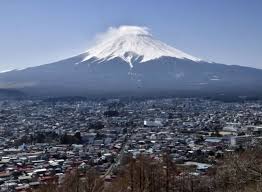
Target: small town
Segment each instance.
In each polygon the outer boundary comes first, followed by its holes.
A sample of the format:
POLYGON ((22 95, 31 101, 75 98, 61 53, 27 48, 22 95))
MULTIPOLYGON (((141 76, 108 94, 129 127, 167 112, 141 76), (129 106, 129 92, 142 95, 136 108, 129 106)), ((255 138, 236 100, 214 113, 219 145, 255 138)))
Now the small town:
POLYGON ((225 102, 207 99, 193 98, 133 99, 112 99, 90 100, 83 98, 76 99, 48 99, 4 100, 0 101, 0 184, 1 192, 31 191, 50 182, 62 183, 66 174, 78 169, 95 169, 104 180, 110 183, 115 177, 117 171, 125 161, 127 155, 135 159, 140 155, 146 155, 156 160, 163 158, 163 154, 168 154, 177 165, 194 167, 190 174, 197 176, 205 175, 208 170, 217 164, 220 157, 238 150, 250 148, 262 142, 262 101, 225 102))

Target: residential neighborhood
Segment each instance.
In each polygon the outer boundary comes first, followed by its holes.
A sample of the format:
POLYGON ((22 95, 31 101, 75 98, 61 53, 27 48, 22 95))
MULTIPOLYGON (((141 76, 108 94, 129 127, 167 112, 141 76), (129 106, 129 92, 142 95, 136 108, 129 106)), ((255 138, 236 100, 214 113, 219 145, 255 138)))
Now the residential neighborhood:
POLYGON ((159 98, 157 99, 112 99, 90 100, 86 99, 66 100, 54 100, 50 99, 40 100, 35 99, 29 100, 8 100, 0 101, 0 192, 25 191, 32 191, 40 186, 51 182, 62 183, 66 174, 76 169, 86 169, 93 168, 98 171, 101 177, 110 181, 120 166, 124 163, 127 156, 135 158, 142 154, 160 161, 164 154, 168 154, 176 164, 183 166, 195 166, 192 175, 204 175, 209 168, 217 164, 220 157, 228 153, 247 148, 262 142, 262 101, 226 102, 195 98, 159 98))

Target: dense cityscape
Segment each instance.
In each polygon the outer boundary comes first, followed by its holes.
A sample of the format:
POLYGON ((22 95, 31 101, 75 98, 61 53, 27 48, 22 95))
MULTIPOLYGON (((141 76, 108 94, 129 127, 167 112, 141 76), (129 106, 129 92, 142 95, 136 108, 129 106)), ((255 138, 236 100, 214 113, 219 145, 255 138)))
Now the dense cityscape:
POLYGON ((175 0, 156 1, 152 0, 108 0, 62 1, 10 0, 0 2, 0 192, 262 192, 262 21, 262 0, 204 0, 200 1, 192 0, 183 1, 175 0))
POLYGON ((190 173, 195 176, 202 176, 211 168, 217 164, 217 159, 226 154, 253 146, 262 141, 262 101, 225 102, 205 99, 192 98, 142 99, 116 99, 90 100, 83 98, 76 99, 14 100, 4 100, 0 102, 0 187, 2 192, 17 191, 29 191, 51 182, 62 183, 66 174, 78 169, 95 169, 104 180, 110 183, 116 176, 116 172, 124 163, 127 156, 135 159, 140 155, 146 155, 155 160, 161 161, 163 154, 168 154, 177 165, 186 166, 194 166, 190 173))

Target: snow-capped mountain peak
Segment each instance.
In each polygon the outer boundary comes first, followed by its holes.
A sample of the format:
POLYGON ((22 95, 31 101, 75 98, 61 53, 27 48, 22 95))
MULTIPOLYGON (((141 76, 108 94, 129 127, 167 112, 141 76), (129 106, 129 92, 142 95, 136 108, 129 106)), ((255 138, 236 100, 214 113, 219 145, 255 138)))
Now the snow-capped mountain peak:
POLYGON ((170 46, 158 40, 154 39, 152 35, 146 27, 130 26, 121 26, 117 28, 111 28, 105 33, 98 36, 98 40, 95 46, 87 50, 87 55, 83 61, 86 61, 92 58, 96 58, 96 59, 101 61, 110 60, 117 57, 121 58, 130 64, 130 67, 133 67, 132 63, 135 61, 144 62, 165 56, 175 57, 181 59, 187 59, 195 61, 200 61, 200 59, 192 56, 170 46))

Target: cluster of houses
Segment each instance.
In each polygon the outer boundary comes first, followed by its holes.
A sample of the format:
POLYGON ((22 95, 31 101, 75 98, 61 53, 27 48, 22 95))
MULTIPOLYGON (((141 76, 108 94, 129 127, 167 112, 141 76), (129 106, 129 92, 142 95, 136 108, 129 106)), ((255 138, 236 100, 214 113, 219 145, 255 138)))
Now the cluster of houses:
POLYGON ((226 103, 208 100, 191 98, 171 98, 165 99, 122 100, 118 99, 67 101, 24 100, 0 101, 0 192, 19 191, 29 191, 50 182, 62 183, 66 174, 75 169, 83 169, 94 168, 104 177, 108 178, 114 174, 113 170, 123 163, 123 157, 128 156, 135 158, 141 154, 148 155, 160 160, 166 152, 179 165, 197 167, 191 174, 198 175, 204 174, 215 163, 218 158, 237 149, 252 147, 262 141, 262 103, 258 101, 235 103, 226 103))

